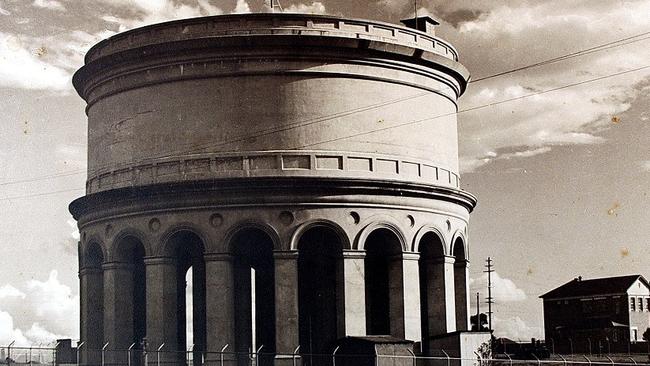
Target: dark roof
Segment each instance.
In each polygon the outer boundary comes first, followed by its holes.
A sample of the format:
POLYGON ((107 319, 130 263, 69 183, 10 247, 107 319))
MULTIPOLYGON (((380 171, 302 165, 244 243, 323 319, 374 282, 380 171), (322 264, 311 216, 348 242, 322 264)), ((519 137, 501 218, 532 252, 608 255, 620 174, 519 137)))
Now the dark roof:
POLYGON ((605 294, 624 294, 634 282, 639 279, 647 286, 649 286, 647 281, 642 276, 638 275, 631 275, 584 280, 577 278, 540 296, 540 298, 557 298, 576 297, 593 296, 605 294))

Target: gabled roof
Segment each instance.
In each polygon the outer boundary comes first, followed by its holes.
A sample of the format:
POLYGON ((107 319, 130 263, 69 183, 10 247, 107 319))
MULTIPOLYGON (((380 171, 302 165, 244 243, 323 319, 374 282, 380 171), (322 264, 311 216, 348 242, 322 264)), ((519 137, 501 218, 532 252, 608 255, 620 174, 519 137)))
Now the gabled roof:
POLYGON ((650 286, 643 276, 638 275, 631 275, 583 280, 579 277, 571 281, 540 296, 542 299, 553 298, 583 297, 590 296, 594 296, 606 294, 624 294, 637 279, 640 279, 644 285, 650 288, 650 286))

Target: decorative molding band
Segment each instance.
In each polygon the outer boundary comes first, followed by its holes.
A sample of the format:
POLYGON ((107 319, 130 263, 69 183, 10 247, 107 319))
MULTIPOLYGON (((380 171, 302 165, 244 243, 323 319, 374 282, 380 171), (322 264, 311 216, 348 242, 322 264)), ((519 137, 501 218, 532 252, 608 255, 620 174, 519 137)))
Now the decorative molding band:
POLYGON ((246 15, 216 16, 168 22, 140 28, 121 33, 99 43, 88 51, 85 59, 86 63, 126 50, 168 42, 176 42, 201 38, 228 38, 275 35, 282 36, 310 37, 328 37, 345 38, 387 42, 398 46, 415 47, 422 50, 438 54, 455 61, 458 61, 458 54, 452 45, 441 39, 417 30, 393 24, 368 20, 346 19, 331 16, 300 14, 252 14, 246 15))
POLYGON ((259 177, 308 177, 369 179, 415 183, 454 188, 460 188, 460 179, 457 173, 429 162, 410 158, 362 153, 323 151, 289 150, 218 154, 200 154, 135 163, 134 165, 114 170, 107 170, 90 173, 86 186, 86 193, 90 194, 115 189, 138 186, 144 186, 165 183, 184 182, 228 178, 259 177))

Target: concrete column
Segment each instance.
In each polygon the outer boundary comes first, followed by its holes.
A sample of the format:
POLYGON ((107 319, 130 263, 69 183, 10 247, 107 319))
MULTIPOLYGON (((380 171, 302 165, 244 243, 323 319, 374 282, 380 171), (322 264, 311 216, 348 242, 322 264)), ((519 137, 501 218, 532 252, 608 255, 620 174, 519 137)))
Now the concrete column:
MULTIPOLYGON (((219 352, 226 344, 230 345, 226 351, 233 352, 235 348, 235 299, 233 257, 226 253, 210 253, 205 255, 206 287, 206 318, 207 346, 206 365, 219 365, 220 357, 219 352)), ((233 365, 237 362, 232 355, 224 355, 225 364, 233 365)))
POLYGON ((80 340, 85 342, 79 355, 80 364, 87 365, 99 365, 101 362, 101 355, 97 350, 101 349, 104 343, 103 324, 104 319, 103 273, 101 268, 97 267, 81 269, 79 273, 80 283, 80 340))
POLYGON ((365 251, 351 250, 343 250, 342 267, 342 278, 338 279, 343 285, 343 296, 338 298, 338 324, 338 337, 351 336, 366 336, 366 315, 365 292, 365 268, 364 263, 365 255, 365 251))
POLYGON ((427 281, 428 288, 426 293, 427 301, 429 305, 428 324, 430 336, 434 336, 449 333, 456 330, 456 314, 454 284, 454 263, 455 261, 453 257, 441 257, 431 260, 427 265, 427 272, 429 281, 427 281))
POLYGON ((127 363, 127 358, 126 352, 119 352, 116 350, 126 350, 133 341, 134 335, 133 310, 133 268, 130 264, 113 262, 102 265, 103 272, 104 290, 104 343, 109 342, 105 356, 105 364, 127 363))
POLYGON ((274 251, 275 273, 275 290, 276 332, 276 353, 281 354, 276 356, 275 365, 292 365, 293 360, 290 356, 299 343, 298 278, 298 251, 274 251))
MULTIPOLYGON (((161 351, 176 351, 178 343, 177 326, 178 321, 177 314, 177 278, 175 261, 171 258, 165 257, 157 257, 153 258, 145 258, 146 273, 147 333, 147 350, 149 354, 149 361, 152 365, 156 359, 156 351, 161 344, 166 344, 161 351)), ((169 352, 161 352, 160 357, 161 363, 172 363, 178 361, 177 355, 169 352)))
POLYGON ((417 342, 421 340, 422 336, 421 329, 421 315, 419 265, 419 259, 420 255, 417 253, 402 253, 402 260, 403 279, 404 313, 403 317, 404 321, 404 338, 410 340, 417 342))
POLYGON ((388 269, 389 313, 390 335, 399 338, 405 338, 405 306, 404 286, 405 284, 403 260, 402 255, 395 255, 388 259, 388 269))
POLYGON ((461 331, 470 330, 469 313, 469 262, 465 260, 457 260, 454 264, 454 282, 455 294, 456 316, 456 330, 461 331))

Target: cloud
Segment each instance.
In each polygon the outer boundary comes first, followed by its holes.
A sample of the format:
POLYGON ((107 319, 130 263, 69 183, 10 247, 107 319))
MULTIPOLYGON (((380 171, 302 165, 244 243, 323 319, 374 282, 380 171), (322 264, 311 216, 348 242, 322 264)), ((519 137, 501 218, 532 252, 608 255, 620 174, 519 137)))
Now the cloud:
POLYGON ((285 12, 292 13, 297 13, 320 14, 325 14, 326 10, 325 6, 320 2, 316 1, 310 5, 300 4, 292 4, 284 9, 285 12))
POLYGON ((71 288, 59 281, 57 271, 53 269, 45 281, 34 279, 27 282, 22 290, 10 284, 6 284, 0 288, 0 344, 6 344, 14 340, 20 345, 33 345, 41 343, 49 343, 61 338, 78 338, 77 324, 74 320, 79 318, 79 296, 72 293, 71 288))
POLYGON ((493 316, 493 327, 495 336, 500 337, 507 337, 514 340, 530 340, 531 338, 535 338, 539 339, 543 337, 542 329, 539 327, 529 326, 521 317, 517 316, 506 318, 505 319, 498 316, 493 316))
MULTIPOLYGON (((595 144, 605 142, 600 134, 611 127, 611 117, 628 110, 638 95, 638 88, 650 75, 650 70, 639 71, 540 94, 534 94, 640 67, 646 66, 650 55, 649 40, 641 40, 627 45, 505 75, 469 84, 467 94, 460 99, 461 110, 496 103, 497 105, 459 114, 459 125, 461 168, 465 173, 496 160, 522 158, 552 150, 555 146, 580 144, 595 144), (490 151, 498 153, 499 157, 490 157, 485 154, 490 151), (514 98, 523 99, 502 103, 498 102, 514 98)), ((650 1, 635 1, 622 6, 613 3, 578 0, 558 6, 554 3, 544 2, 531 3, 517 0, 497 3, 485 0, 460 0, 452 2, 437 2, 431 9, 442 23, 438 31, 460 50, 461 61, 472 73, 474 79, 521 67, 616 40, 647 32, 647 20, 641 15, 650 12, 650 1), (626 27, 612 29, 611 18, 626 27)))
POLYGON ((4 286, 0 287, 0 299, 11 298, 19 298, 24 299, 27 295, 10 284, 5 284, 4 286))
POLYGON ((71 73, 67 70, 44 61, 47 50, 41 46, 37 46, 33 44, 25 44, 24 40, 15 35, 0 32, 0 87, 41 90, 45 89, 63 91, 71 89, 71 73))
POLYGON ((13 317, 8 313, 0 310, 0 344, 6 345, 15 340, 15 346, 23 346, 31 344, 24 335, 20 329, 15 328, 14 323, 13 317))
POLYGON ((57 330, 64 330, 69 332, 71 329, 69 320, 78 318, 78 296, 73 296, 71 292, 71 288, 61 283, 58 279, 58 271, 52 270, 47 281, 30 280, 27 285, 29 295, 31 298, 41 300, 34 303, 35 311, 36 315, 40 318, 49 319, 54 322, 57 330))
POLYGON ((640 162, 641 169, 644 171, 650 172, 650 160, 646 160, 648 161, 644 161, 640 162))
POLYGON ((251 11, 249 5, 246 0, 237 0, 236 6, 233 12, 234 13, 250 13, 251 11))
POLYGON ((170 0, 97 0, 114 7, 118 9, 128 8, 132 10, 137 14, 133 17, 121 17, 110 15, 103 17, 104 20, 119 24, 119 32, 138 27, 161 22, 184 18, 223 14, 223 11, 218 7, 213 5, 207 0, 197 0, 195 5, 180 4, 170 0))
MULTIPOLYGON (((496 301, 500 303, 509 302, 516 302, 525 300, 527 298, 525 292, 516 285, 512 280, 502 277, 496 272, 492 272, 492 295, 496 301)), ((487 286, 487 274, 485 273, 478 279, 470 279, 470 285, 474 288, 482 288, 487 286)))
POLYGON ((60 11, 64 11, 66 10, 63 4, 60 2, 56 0, 34 0, 33 5, 37 7, 50 9, 53 10, 60 11))

